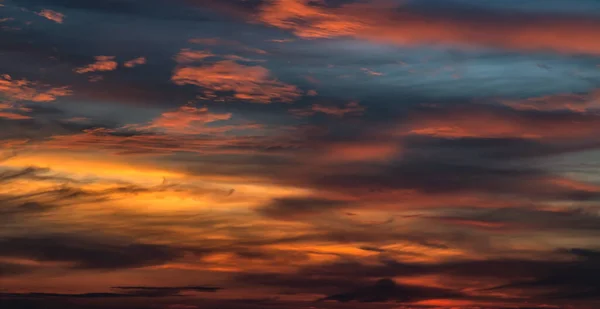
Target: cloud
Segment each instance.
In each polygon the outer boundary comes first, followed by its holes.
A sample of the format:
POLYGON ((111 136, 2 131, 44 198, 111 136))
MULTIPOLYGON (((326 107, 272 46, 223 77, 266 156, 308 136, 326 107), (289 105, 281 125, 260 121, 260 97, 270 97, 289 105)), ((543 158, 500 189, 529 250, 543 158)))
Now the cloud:
POLYGON ((61 24, 62 24, 66 16, 63 14, 52 10, 44 9, 43 10, 37 13, 36 14, 54 22, 61 24))
POLYGON ((430 299, 441 299, 454 298, 462 295, 458 292, 447 289, 423 286, 407 285, 401 285, 390 279, 379 279, 374 285, 358 289, 350 292, 337 294, 326 297, 321 300, 335 300, 341 302, 357 301, 360 302, 385 302, 389 301, 406 302, 411 302, 430 299))
POLYGON ((71 268, 78 269, 111 269, 136 268, 159 265, 172 261, 183 256, 184 250, 163 245, 129 242, 125 242, 108 239, 61 235, 42 235, 38 236, 30 235, 28 236, 5 236, 0 241, 0 256, 5 257, 23 258, 43 262, 64 262, 69 263, 71 268))
POLYGON ((49 169, 33 167, 29 167, 19 170, 12 170, 4 171, 0 173, 0 183, 8 182, 17 179, 30 178, 28 179, 36 178, 40 177, 41 178, 43 174, 49 171, 49 169))
POLYGON ((356 102, 351 102, 343 106, 336 106, 317 104, 313 104, 310 108, 302 109, 293 109, 289 110, 295 115, 300 116, 310 116, 315 114, 320 113, 337 117, 343 117, 347 115, 353 116, 360 115, 364 112, 366 108, 360 105, 356 102))
POLYGON ((516 281, 511 283, 493 288, 490 290, 506 289, 543 288, 547 292, 540 297, 547 299, 561 299, 576 300, 591 299, 600 300, 600 279, 597 275, 600 265, 600 252, 587 249, 577 249, 568 250, 565 252, 578 258, 574 261, 556 263, 554 267, 545 269, 538 274, 531 280, 516 281))
POLYGON ((256 48, 247 46, 242 43, 237 41, 224 39, 220 38, 193 38, 187 41, 194 44, 198 44, 208 46, 216 46, 227 47, 235 49, 241 52, 246 52, 263 55, 269 54, 267 52, 261 49, 256 48))
POLYGON ((146 64, 147 60, 145 57, 139 57, 128 61, 124 62, 124 66, 128 68, 132 68, 137 66, 146 64))
POLYGON ((373 3, 357 3, 330 7, 307 0, 276 0, 264 2, 257 17, 257 21, 276 27, 294 32, 297 36, 310 39, 342 37, 347 36, 379 42, 404 45, 443 44, 466 47, 476 46, 526 51, 539 51, 550 50, 566 53, 600 55, 600 45, 593 38, 598 34, 594 31, 599 27, 599 21, 589 17, 576 17, 568 15, 533 13, 495 12, 477 9, 450 11, 443 13, 433 10, 416 10, 408 6, 400 7, 392 2, 385 2, 380 5, 373 3))
POLYGON ((28 116, 15 113, 7 112, 0 112, 0 118, 10 119, 17 120, 31 119, 32 118, 28 116))
POLYGON ((61 149, 73 151, 88 151, 92 150, 108 151, 121 155, 161 155, 179 153, 217 154, 230 154, 275 153, 278 147, 286 146, 286 140, 280 140, 276 137, 272 137, 257 135, 226 135, 221 133, 237 130, 249 130, 260 129, 261 125, 251 124, 230 125, 218 127, 192 127, 186 129, 169 120, 159 117, 158 121, 166 127, 158 127, 155 122, 148 125, 132 125, 119 129, 103 128, 86 129, 79 133, 74 134, 54 135, 44 141, 40 141, 28 147, 42 147, 46 149, 61 149))
POLYGON ((130 295, 149 296, 157 297, 155 296, 169 296, 178 295, 182 292, 216 292, 223 289, 219 287, 199 286, 187 286, 165 287, 136 286, 121 286, 112 288, 125 291, 130 295))
MULTIPOLYGON (((210 113, 207 107, 198 108, 191 106, 181 106, 178 110, 164 113, 159 117, 152 121, 152 123, 143 129, 159 129, 169 133, 180 134, 198 134, 210 132, 210 128, 205 127, 206 124, 231 119, 232 113, 226 113, 219 114, 215 113, 210 113)), ((228 128, 222 128, 225 130, 228 128)))
POLYGON ((81 74, 93 72, 99 72, 112 71, 117 69, 118 63, 114 59, 116 58, 113 56, 95 56, 96 62, 91 64, 74 69, 74 72, 81 74))
POLYGON ((187 49, 183 49, 175 56, 175 59, 178 63, 182 64, 191 63, 202 61, 207 58, 213 57, 216 56, 212 53, 208 51, 203 51, 187 49))
POLYGON ((399 156, 401 152, 401 147, 397 142, 391 141, 359 141, 357 142, 331 142, 324 146, 320 150, 317 159, 320 162, 334 163, 365 162, 384 162, 395 158, 399 156))
POLYGON ((4 297, 35 298, 66 298, 95 299, 139 297, 152 298, 174 296, 182 296, 180 292, 216 292, 223 288, 215 287, 194 286, 168 287, 124 286, 122 287, 113 287, 113 289, 123 291, 118 293, 111 292, 97 293, 84 293, 76 294, 54 293, 41 293, 37 292, 21 293, 0 293, 0 296, 4 297))
POLYGON ((216 97, 216 93, 223 93, 232 92, 235 99, 258 103, 286 102, 291 102, 300 97, 301 93, 299 89, 295 86, 284 83, 272 77, 270 73, 266 68, 259 66, 250 66, 242 65, 230 60, 223 60, 211 64, 198 66, 182 66, 176 68, 171 79, 176 85, 194 85, 203 88, 206 96, 211 97, 216 97))
POLYGON ((502 101, 502 103, 514 109, 519 110, 555 111, 570 111, 580 113, 591 112, 600 110, 600 91, 596 90, 586 94, 563 94, 532 98, 521 100, 508 100, 502 101))
POLYGON ((386 74, 380 72, 374 71, 370 69, 366 68, 361 68, 361 72, 362 71, 366 74, 373 76, 382 76, 386 74))
POLYGON ((368 160, 358 161, 354 166, 342 165, 338 168, 328 169, 327 173, 307 175, 304 183, 316 188, 349 197, 365 199, 403 200, 402 204, 395 203, 399 206, 404 205, 409 208, 439 203, 447 206, 456 203, 475 203, 472 205, 496 205, 506 197, 505 202, 520 203, 520 198, 538 200, 591 201, 600 198, 599 186, 576 181, 538 169, 512 166, 501 162, 488 162, 469 157, 468 151, 462 154, 462 160, 445 161, 446 154, 432 149, 428 152, 417 149, 409 149, 403 146, 403 150, 399 160, 391 160, 388 164, 376 165, 368 164, 368 160), (487 200, 491 196, 495 197, 487 200))
POLYGON ((528 230, 533 231, 586 231, 593 232, 599 230, 600 217, 594 214, 593 210, 585 208, 561 209, 551 208, 547 209, 541 208, 500 208, 496 209, 466 209, 453 216, 433 217, 425 217, 422 219, 438 221, 442 223, 454 224, 478 228, 510 230, 524 231, 528 230))
POLYGON ((273 200, 271 203, 263 207, 258 210, 261 214, 271 218, 287 220, 296 220, 308 216, 327 213, 332 210, 340 210, 351 205, 351 202, 318 198, 283 198, 273 200))
POLYGON ((35 267, 14 263, 10 263, 0 262, 0 275, 4 278, 8 278, 9 276, 13 276, 25 274, 31 272, 35 267))
POLYGON ((406 126, 407 133, 446 138, 509 138, 542 139, 580 139, 592 137, 596 129, 600 124, 600 116, 593 114, 584 114, 572 112, 554 113, 546 113, 535 111, 521 111, 482 106, 466 106, 462 107, 456 107, 433 109, 429 109, 425 112, 415 114, 406 126))
POLYGON ((48 102, 56 100, 59 97, 71 95, 72 92, 66 87, 53 87, 24 79, 13 79, 9 74, 0 75, 0 94, 6 99, 10 101, 23 101, 44 102, 48 102))

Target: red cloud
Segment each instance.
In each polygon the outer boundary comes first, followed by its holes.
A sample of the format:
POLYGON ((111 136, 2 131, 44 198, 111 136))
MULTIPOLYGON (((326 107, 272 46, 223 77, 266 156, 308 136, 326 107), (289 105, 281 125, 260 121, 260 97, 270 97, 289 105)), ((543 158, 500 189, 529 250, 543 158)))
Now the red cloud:
POLYGON ((387 43, 406 45, 423 44, 445 44, 465 46, 478 46, 502 48, 516 50, 551 50, 568 53, 600 54, 600 41, 596 39, 600 34, 600 21, 594 19, 565 16, 548 16, 531 14, 499 13, 488 16, 467 17, 459 18, 453 16, 412 12, 407 9, 393 9, 371 4, 351 4, 336 8, 328 8, 311 4, 311 0, 276 0, 266 2, 261 8, 257 18, 259 22, 294 32, 297 36, 305 38, 327 38, 347 36, 387 43))
POLYGON ((9 119, 16 120, 31 119, 31 117, 24 115, 19 114, 10 112, 4 112, 0 111, 0 118, 4 118, 9 119))
POLYGON ((62 24, 64 20, 65 16, 64 14, 51 10, 45 9, 36 14, 54 22, 62 24))
POLYGON ((79 74, 101 71, 112 71, 116 69, 118 64, 115 60, 114 62, 115 56, 95 56, 96 62, 82 67, 76 68, 74 71, 79 74))
POLYGON ((70 95, 71 91, 66 87, 50 87, 23 79, 18 80, 14 79, 8 74, 0 75, 0 94, 1 94, 10 101, 24 101, 45 102, 54 101, 57 97, 70 95))
POLYGON ((313 104, 310 108, 304 109, 295 109, 289 110, 294 114, 298 116, 308 116, 313 115, 317 113, 321 113, 333 116, 339 117, 343 117, 347 115, 359 115, 364 112, 365 108, 361 106, 356 102, 351 102, 342 107, 336 106, 329 106, 318 104, 313 104))
POLYGON ((175 57, 175 60, 179 63, 181 64, 190 63, 201 61, 207 58, 215 56, 214 54, 208 51, 202 51, 186 49, 182 49, 175 57))
POLYGON ((270 142, 255 136, 248 136, 238 137, 219 134, 199 137, 201 136, 190 134, 176 134, 154 133, 147 131, 134 131, 124 137, 119 131, 104 128, 86 130, 78 134, 53 136, 50 140, 35 145, 44 149, 62 149, 72 151, 104 150, 121 155, 160 155, 181 152, 208 154, 237 154, 241 153, 248 154, 268 147, 270 142))
POLYGON ((128 68, 132 68, 136 66, 146 64, 146 60, 147 61, 145 57, 139 57, 125 62, 124 65, 124 66, 128 68))
POLYGON ((577 114, 559 115, 548 114, 533 116, 527 114, 512 112, 502 112, 494 110, 478 109, 457 109, 427 114, 421 114, 413 118, 406 127, 406 133, 450 138, 471 137, 498 138, 509 138, 514 137, 540 139, 548 138, 553 139, 588 138, 594 136, 600 127, 600 118, 596 115, 577 114))
POLYGON ((270 72, 266 68, 259 66, 248 66, 239 64, 234 61, 224 60, 207 65, 199 66, 185 66, 176 68, 171 80, 178 85, 184 85, 188 84, 198 86, 205 89, 205 93, 209 96, 214 96, 216 92, 233 92, 233 98, 241 100, 246 100, 259 103, 270 103, 275 101, 284 102, 291 102, 300 97, 301 93, 299 89, 295 86, 284 83, 270 76, 270 72))
POLYGON ((218 121, 229 120, 231 117, 231 113, 215 114, 217 113, 210 113, 206 107, 200 108, 196 108, 192 106, 184 106, 175 111, 163 113, 148 126, 144 127, 146 129, 153 129, 158 128, 170 133, 183 134, 195 134, 208 132, 210 130, 204 126, 205 124, 218 121))
POLYGON ((321 157, 325 162, 338 162, 385 161, 393 158, 399 154, 400 150, 398 143, 390 142, 355 142, 351 143, 333 143, 329 144, 323 149, 324 153, 321 157))

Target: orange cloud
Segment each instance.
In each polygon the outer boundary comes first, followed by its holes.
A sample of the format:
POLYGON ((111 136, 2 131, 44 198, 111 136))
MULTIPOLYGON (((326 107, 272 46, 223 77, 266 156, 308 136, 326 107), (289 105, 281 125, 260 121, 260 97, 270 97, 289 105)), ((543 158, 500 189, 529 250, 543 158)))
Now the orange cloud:
POLYGON ((8 119, 17 120, 30 119, 32 118, 28 116, 15 113, 8 112, 4 112, 0 111, 0 118, 4 118, 8 119))
POLYGON ((310 108, 306 109, 295 109, 289 110, 294 114, 298 116, 308 116, 313 115, 317 113, 321 113, 333 116, 339 117, 343 117, 347 115, 359 115, 364 112, 365 108, 361 106, 356 102, 351 102, 342 107, 336 106, 329 106, 318 104, 313 104, 310 108))
POLYGON ((63 23, 65 16, 64 14, 52 10, 44 9, 43 10, 37 13, 36 14, 54 22, 61 24, 63 23))
POLYGON ((250 66, 242 65, 230 60, 225 60, 202 66, 185 66, 176 68, 171 80, 178 85, 194 85, 205 89, 205 94, 209 96, 214 96, 216 92, 233 92, 233 98, 241 100, 246 100, 259 103, 270 103, 275 101, 284 102, 291 102, 300 97, 301 93, 299 89, 295 86, 284 83, 270 76, 270 72, 266 68, 259 66, 250 66))
POLYGON ((180 127, 187 120, 166 119, 159 117, 159 122, 167 127, 157 127, 156 121, 146 126, 127 126, 119 130, 100 128, 85 130, 81 133, 66 135, 54 135, 49 140, 30 146, 36 149, 50 149, 74 151, 92 151, 97 150, 106 151, 120 155, 160 155, 181 152, 209 154, 223 153, 234 154, 247 154, 259 152, 270 147, 280 146, 276 140, 254 136, 230 136, 219 133, 235 130, 257 129, 262 126, 256 124, 223 126, 214 128, 200 127, 180 127), (158 129, 163 132, 157 132, 153 129, 158 129), (201 137, 196 134, 207 134, 201 137))
POLYGON ((215 56, 215 55, 208 51, 202 51, 186 49, 182 49, 175 57, 175 60, 179 63, 181 64, 197 62, 201 61, 207 58, 215 56))
POLYGON ((145 57, 139 57, 125 62, 124 65, 124 66, 128 68, 132 68, 136 66, 146 64, 146 60, 147 61, 145 57))
POLYGON ((71 91, 66 87, 48 87, 47 85, 43 85, 23 79, 18 80, 12 78, 9 74, 0 75, 0 94, 6 99, 10 101, 23 101, 46 102, 53 101, 58 97, 71 95, 71 91), (39 90, 45 88, 47 90, 39 90))
POLYGON ((185 138, 181 136, 172 136, 160 134, 136 134, 129 136, 119 136, 116 131, 102 128, 98 129, 85 130, 83 133, 71 135, 63 135, 53 136, 51 140, 44 142, 38 146, 48 149, 61 149, 73 151, 87 151, 92 149, 103 150, 108 150, 117 154, 166 154, 176 152, 201 152, 227 145, 228 141, 217 139, 185 138))
POLYGON ((268 2, 263 6, 258 17, 259 21, 263 22, 276 27, 293 31, 296 35, 306 38, 326 38, 340 36, 347 36, 354 35, 363 30, 365 26, 357 19, 350 18, 345 14, 336 14, 341 12, 334 12, 310 4, 309 0, 277 0, 268 2))
POLYGON ((200 108, 196 108, 192 106, 184 106, 175 111, 166 112, 156 119, 148 126, 145 128, 160 128, 170 133, 189 134, 193 134, 202 133, 208 131, 203 125, 217 121, 228 120, 231 118, 231 113, 215 114, 217 113, 210 113, 206 107, 200 108))
POLYGON ((95 56, 96 62, 82 67, 76 68, 74 71, 79 74, 102 71, 112 71, 117 69, 118 63, 114 61, 115 57, 113 56, 95 56))
POLYGON ((395 8, 388 6, 362 3, 346 5, 338 8, 328 8, 316 5, 311 0, 276 0, 266 2, 261 8, 257 18, 259 22, 290 31, 303 38, 328 38, 348 36, 385 43, 405 45, 426 44, 446 44, 464 46, 480 46, 502 48, 516 50, 552 50, 565 53, 600 54, 600 42, 596 39, 600 34, 600 21, 588 18, 578 18, 567 16, 547 16, 531 14, 499 13, 484 18, 486 13, 481 11, 476 18, 465 17, 459 18, 454 16, 411 12, 407 9, 395 8))

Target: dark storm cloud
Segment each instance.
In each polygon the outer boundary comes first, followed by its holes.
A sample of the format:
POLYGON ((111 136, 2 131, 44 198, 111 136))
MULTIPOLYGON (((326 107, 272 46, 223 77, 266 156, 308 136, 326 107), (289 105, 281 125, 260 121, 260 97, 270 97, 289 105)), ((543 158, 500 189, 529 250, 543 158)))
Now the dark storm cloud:
POLYGON ((11 236, 0 238, 0 256, 31 259, 42 262, 62 262, 71 263, 71 268, 80 269, 106 269, 135 268, 160 265, 176 259, 182 257, 185 251, 183 249, 162 245, 131 242, 125 242, 108 239, 83 237, 63 235, 41 235, 39 236, 11 236))

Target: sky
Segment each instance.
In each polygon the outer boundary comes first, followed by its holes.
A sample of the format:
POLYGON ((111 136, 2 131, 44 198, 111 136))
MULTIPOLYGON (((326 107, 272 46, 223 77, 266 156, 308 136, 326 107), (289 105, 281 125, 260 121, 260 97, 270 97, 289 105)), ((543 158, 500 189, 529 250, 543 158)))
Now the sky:
POLYGON ((0 307, 10 309, 590 309, 600 308, 600 42, 600 1, 589 0, 0 0, 0 307))

